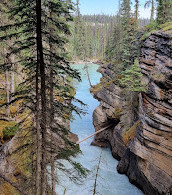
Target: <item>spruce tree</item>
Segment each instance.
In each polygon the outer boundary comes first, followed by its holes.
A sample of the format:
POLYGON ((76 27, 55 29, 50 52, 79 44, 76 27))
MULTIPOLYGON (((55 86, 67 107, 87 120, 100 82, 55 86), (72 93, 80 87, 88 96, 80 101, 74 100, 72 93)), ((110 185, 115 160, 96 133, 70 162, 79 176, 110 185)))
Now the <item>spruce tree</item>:
POLYGON ((135 59, 134 64, 129 67, 131 68, 129 68, 123 73, 123 77, 119 80, 121 85, 125 86, 128 91, 135 92, 144 92, 145 90, 145 86, 142 82, 142 76, 143 76, 141 72, 141 70, 139 66, 139 62, 138 59, 135 59))
POLYGON ((166 22, 170 22, 172 19, 172 1, 170 0, 157 0, 158 5, 157 8, 157 20, 158 24, 162 24, 166 22))
POLYGON ((121 25, 119 20, 117 20, 114 26, 113 32, 112 36, 109 37, 108 42, 106 48, 105 55, 106 53, 106 60, 111 62, 114 63, 120 63, 120 58, 121 50, 120 46, 121 34, 121 25))
MULTIPOLYGON (((33 138, 30 138, 27 144, 32 157, 32 177, 27 178, 27 194, 40 194, 44 195, 48 193, 49 189, 47 178, 48 174, 47 169, 47 165, 53 166, 51 155, 55 158, 63 158, 69 161, 73 167, 80 171, 81 167, 70 159, 70 155, 74 155, 78 151, 78 147, 68 139, 69 130, 57 121, 58 117, 65 119, 67 114, 70 117, 72 110, 80 114, 81 110, 70 103, 72 99, 75 99, 71 93, 73 89, 68 79, 70 77, 80 80, 79 74, 71 68, 67 60, 65 45, 67 43, 66 36, 70 35, 68 22, 72 20, 71 11, 74 7, 70 1, 54 0, 45 1, 39 0, 15 0, 14 5, 10 11, 11 18, 14 18, 14 23, 8 24, 0 27, 0 32, 6 32, 6 35, 1 36, 0 39, 4 41, 13 37, 17 38, 12 47, 8 49, 8 56, 17 55, 18 61, 15 63, 20 63, 25 74, 25 80, 20 84, 18 89, 15 94, 15 98, 10 102, 12 103, 22 98, 23 104, 23 111, 26 111, 28 114, 26 118, 21 120, 21 125, 29 116, 34 121, 32 126, 27 127, 30 133, 28 134, 33 138), (58 140, 59 144, 55 144, 54 140, 51 139, 52 135, 58 140), (62 100, 58 101, 57 97, 58 97, 62 100)), ((9 67, 9 62, 4 62, 3 67, 9 67)), ((52 189, 52 195, 54 192, 54 183, 52 189)), ((51 177, 53 177, 53 172, 54 168, 52 167, 52 172, 51 177)), ((23 128, 20 130, 24 131, 27 129, 23 128)))
POLYGON ((130 124, 128 125, 132 126, 134 122, 134 116, 137 111, 137 110, 135 107, 136 104, 135 101, 139 101, 137 99, 139 93, 141 92, 145 92, 146 90, 145 84, 141 82, 143 81, 142 80, 143 74, 142 76, 141 70, 140 68, 138 59, 135 59, 134 64, 132 65, 127 69, 123 72, 122 77, 119 81, 120 85, 124 87, 124 90, 125 94, 128 104, 128 110, 130 114, 130 124))
POLYGON ((86 30, 84 24, 84 22, 81 15, 79 7, 79 0, 77 0, 77 4, 76 15, 74 19, 74 48, 75 56, 81 59, 81 60, 85 60, 86 56, 86 30))
POLYGON ((131 2, 127 0, 123 0, 121 6, 121 35, 121 51, 122 69, 125 70, 134 62, 134 59, 138 57, 138 50, 137 45, 138 47, 137 38, 137 20, 131 16, 131 9, 130 4, 131 2))

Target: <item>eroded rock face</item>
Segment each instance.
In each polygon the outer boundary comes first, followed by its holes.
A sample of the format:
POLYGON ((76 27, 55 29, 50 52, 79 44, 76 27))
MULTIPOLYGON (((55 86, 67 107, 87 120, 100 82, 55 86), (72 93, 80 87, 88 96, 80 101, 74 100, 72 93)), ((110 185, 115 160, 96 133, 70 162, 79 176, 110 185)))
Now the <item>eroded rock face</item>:
MULTIPOLYGON (((160 32, 156 32, 151 34, 147 40, 143 42, 141 50, 140 64, 143 75, 148 84, 147 91, 145 94, 140 95, 139 116, 141 123, 140 127, 138 129, 136 137, 130 145, 130 151, 136 155, 138 160, 137 166, 150 183, 154 189, 156 189, 158 194, 170 194, 170 190, 172 187, 172 101, 171 103, 172 97, 172 35, 160 32)), ((147 194, 151 194, 148 191, 147 194)))
MULTIPOLYGON (((172 194, 172 35, 162 32, 154 32, 142 43, 140 59, 140 64, 141 70, 144 76, 144 81, 147 85, 147 92, 139 95, 139 110, 138 117, 140 121, 140 125, 138 127, 136 137, 129 144, 128 149, 123 142, 122 135, 131 122, 130 114, 126 110, 127 103, 121 89, 114 84, 107 88, 103 87, 96 95, 100 103, 99 107, 94 111, 93 118, 96 131, 107 125, 114 122, 113 127, 95 136, 94 143, 101 141, 108 141, 112 147, 112 155, 121 159, 117 168, 119 172, 127 174, 131 182, 138 186, 148 195, 172 194), (119 115, 114 114, 117 109, 122 111, 119 115)), ((103 76, 108 79, 113 79, 113 72, 110 65, 106 65, 100 69, 103 76)))
POLYGON ((92 145, 95 145, 103 147, 107 147, 109 142, 112 149, 112 153, 115 158, 120 159, 121 155, 122 157, 126 148, 122 140, 122 135, 123 127, 121 123, 120 124, 120 119, 122 114, 122 110, 126 103, 123 95, 122 94, 122 89, 113 83, 107 86, 103 86, 105 85, 112 80, 114 76, 113 73, 112 66, 110 65, 104 65, 99 68, 99 73, 100 71, 103 76, 104 82, 102 89, 96 93, 94 93, 95 98, 96 98, 100 101, 100 105, 94 110, 93 117, 93 121, 95 129, 95 131, 97 131, 105 127, 109 127, 107 129, 100 133, 96 135, 93 142, 92 141, 92 145), (111 127, 107 126, 111 125, 111 127))

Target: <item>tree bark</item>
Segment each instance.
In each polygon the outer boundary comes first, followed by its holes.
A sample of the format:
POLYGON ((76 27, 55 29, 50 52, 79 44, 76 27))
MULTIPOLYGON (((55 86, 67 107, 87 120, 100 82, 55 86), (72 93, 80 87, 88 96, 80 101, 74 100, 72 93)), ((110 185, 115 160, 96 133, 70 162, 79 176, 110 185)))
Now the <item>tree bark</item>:
POLYGON ((10 100, 10 96, 9 83, 9 71, 7 70, 5 71, 6 85, 6 95, 7 109, 7 116, 9 119, 10 115, 10 108, 9 104, 10 100))
POLYGON ((154 0, 152 0, 152 4, 151 8, 152 6, 151 11, 151 16, 150 20, 153 21, 154 19, 154 10, 155 12, 154 0))
POLYGON ((94 195, 98 192, 96 191, 97 189, 97 183, 98 175, 100 167, 101 159, 102 155, 102 151, 101 151, 98 163, 96 174, 94 185, 93 194, 94 195))
MULTIPOLYGON (((50 40, 50 123, 51 139, 51 145, 50 143, 51 149, 51 173, 52 189, 52 195, 56 195, 55 188, 55 165, 54 160, 55 162, 54 156, 53 145, 53 141, 52 126, 54 123, 54 99, 53 95, 54 93, 53 78, 54 74, 53 76, 53 65, 52 58, 53 46, 50 40)), ((52 27, 51 25, 50 27, 50 39, 51 37, 53 32, 52 27)), ((52 18, 52 11, 50 11, 50 18, 52 18)))
POLYGON ((37 65, 39 65, 39 67, 41 82, 40 94, 41 100, 41 122, 40 120, 41 134, 42 141, 41 144, 41 156, 42 154, 41 161, 41 195, 46 195, 47 184, 46 169, 46 140, 47 122, 47 112, 46 89, 46 83, 45 66, 43 54, 42 35, 42 11, 41 0, 37 0, 36 3, 36 13, 37 25, 36 30, 37 38, 37 65))
POLYGON ((40 189, 41 185, 41 167, 42 155, 41 150, 42 152, 41 148, 42 144, 41 134, 39 118, 40 114, 39 110, 40 106, 39 100, 40 102, 39 89, 39 65, 37 62, 36 73, 36 110, 35 108, 36 112, 35 114, 36 120, 36 139, 37 137, 36 142, 36 170, 35 187, 35 193, 36 195, 40 195, 41 187, 40 189))
POLYGON ((136 20, 138 20, 139 10, 139 0, 135 0, 136 3, 135 8, 135 14, 136 20))
POLYGON ((11 70, 11 100, 14 100, 15 86, 15 79, 14 66, 15 57, 14 54, 11 58, 12 69, 11 70))
MULTIPOLYGON (((10 116, 10 104, 9 106, 10 98, 10 93, 9 78, 9 71, 7 67, 6 66, 5 75, 5 83, 6 91, 6 95, 7 109, 6 110, 8 119, 10 116)), ((4 46, 3 50, 3 54, 4 62, 5 64, 7 60, 6 57, 7 52, 4 46)))
POLYGON ((92 88, 91 80, 90 79, 89 75, 88 68, 87 64, 85 64, 85 67, 88 79, 90 87, 92 88))

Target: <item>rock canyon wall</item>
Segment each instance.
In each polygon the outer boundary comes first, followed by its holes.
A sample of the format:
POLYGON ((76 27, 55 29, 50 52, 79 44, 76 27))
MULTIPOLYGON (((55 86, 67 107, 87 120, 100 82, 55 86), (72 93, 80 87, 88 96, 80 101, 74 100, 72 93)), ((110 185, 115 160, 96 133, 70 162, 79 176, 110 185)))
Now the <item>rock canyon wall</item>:
POLYGON ((99 70, 102 74, 101 88, 94 92, 94 96, 100 101, 100 105, 96 109, 93 114, 93 118, 95 129, 96 131, 111 124, 111 126, 101 133, 96 135, 92 145, 105 146, 109 143, 112 150, 112 155, 116 158, 120 160, 117 168, 119 172, 127 174, 131 182, 139 187, 148 195, 163 195, 172 194, 172 34, 158 31, 150 34, 147 39, 142 42, 140 58, 140 63, 141 71, 143 74, 143 79, 146 84, 146 92, 139 95, 139 100, 135 97, 134 102, 138 112, 132 113, 129 102, 124 91, 124 89, 115 84, 113 66, 109 65, 104 65, 99 68, 99 70))

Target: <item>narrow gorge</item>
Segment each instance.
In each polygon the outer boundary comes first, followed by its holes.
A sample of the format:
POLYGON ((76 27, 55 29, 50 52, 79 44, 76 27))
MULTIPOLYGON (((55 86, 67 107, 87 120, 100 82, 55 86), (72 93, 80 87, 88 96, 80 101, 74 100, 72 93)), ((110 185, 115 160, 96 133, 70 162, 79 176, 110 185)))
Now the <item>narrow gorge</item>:
POLYGON ((146 93, 139 93, 139 98, 135 97, 133 98, 133 102, 135 109, 134 114, 123 88, 116 84, 114 77, 114 73, 113 66, 110 64, 100 66, 99 71, 103 77, 98 85, 94 86, 92 90, 95 98, 99 100, 100 104, 94 111, 93 116, 93 120, 95 131, 97 131, 111 124, 111 127, 104 131, 96 135, 92 144, 93 145, 104 147, 110 145, 112 151, 112 155, 119 160, 119 163, 117 169, 119 173, 126 174, 129 178, 130 182, 141 188, 146 195, 168 195, 172 194, 172 125, 171 116, 172 118, 172 36, 171 32, 156 31, 149 34, 147 38, 142 41, 139 62, 143 76, 143 82, 146 83, 146 93))

